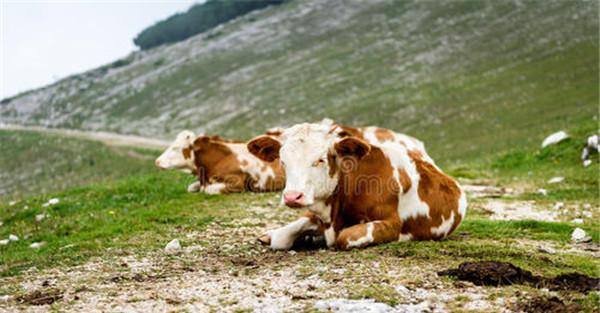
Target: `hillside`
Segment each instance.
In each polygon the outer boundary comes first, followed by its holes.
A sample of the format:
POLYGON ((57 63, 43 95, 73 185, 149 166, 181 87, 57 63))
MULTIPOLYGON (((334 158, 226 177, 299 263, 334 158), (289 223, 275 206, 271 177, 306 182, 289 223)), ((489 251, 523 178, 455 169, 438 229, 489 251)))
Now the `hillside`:
POLYGON ((0 200, 21 199, 34 195, 42 195, 92 183, 105 182, 120 178, 154 171, 153 160, 160 152, 128 147, 114 147, 98 142, 37 132, 0 130, 0 200))
POLYGON ((481 158, 511 149, 536 147, 546 135, 559 129, 583 124, 593 131, 598 125, 598 1, 328 1, 294 1, 252 13, 180 43, 139 52, 101 68, 69 77, 50 86, 3 100, 0 106, 0 122, 107 131, 168 139, 184 128, 246 139, 272 125, 286 125, 327 116, 345 123, 358 125, 375 124, 410 133, 425 141, 434 158, 452 161, 481 158))

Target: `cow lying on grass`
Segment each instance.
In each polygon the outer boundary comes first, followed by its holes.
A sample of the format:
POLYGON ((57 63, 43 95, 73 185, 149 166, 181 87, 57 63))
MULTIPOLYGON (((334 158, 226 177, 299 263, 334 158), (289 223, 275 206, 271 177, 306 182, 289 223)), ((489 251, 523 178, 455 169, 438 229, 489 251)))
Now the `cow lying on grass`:
POLYGON ((263 160, 274 163, 278 158, 286 171, 286 185, 281 199, 287 206, 308 209, 305 216, 283 227, 269 232, 258 240, 276 249, 290 249, 297 238, 308 233, 325 235, 326 244, 343 250, 399 240, 437 240, 445 238, 455 230, 465 216, 467 203, 465 194, 456 181, 445 174, 435 165, 418 141, 413 141, 389 131, 381 130, 379 139, 375 132, 372 139, 369 131, 319 124, 299 124, 284 131, 281 137, 259 136, 248 143, 249 151, 263 160))
POLYGON ((189 192, 202 192, 210 194, 229 193, 248 191, 258 192, 282 190, 285 182, 284 174, 278 162, 263 162, 247 151, 246 142, 225 140, 217 136, 196 136, 190 131, 183 131, 177 135, 175 140, 155 161, 156 166, 162 169, 177 169, 195 175, 199 180, 187 186, 189 192))

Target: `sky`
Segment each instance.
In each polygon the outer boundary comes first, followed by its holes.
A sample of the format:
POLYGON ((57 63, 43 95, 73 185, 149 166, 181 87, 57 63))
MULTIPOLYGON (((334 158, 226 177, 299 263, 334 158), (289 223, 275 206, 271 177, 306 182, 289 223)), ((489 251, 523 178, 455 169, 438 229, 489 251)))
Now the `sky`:
POLYGON ((144 28, 175 13, 184 11, 199 0, 56 0, 52 1, 30 0, 0 0, 0 99, 12 96, 20 92, 50 84, 69 75, 82 72, 108 63, 125 56, 137 49, 132 40, 144 28))

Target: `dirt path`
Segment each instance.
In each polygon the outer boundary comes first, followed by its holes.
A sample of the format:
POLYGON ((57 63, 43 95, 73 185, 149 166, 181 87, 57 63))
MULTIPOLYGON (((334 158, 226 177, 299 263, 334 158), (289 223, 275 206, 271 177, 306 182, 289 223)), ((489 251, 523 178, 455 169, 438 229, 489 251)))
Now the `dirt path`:
POLYGON ((54 128, 46 128, 38 126, 26 126, 10 124, 0 124, 0 130, 18 130, 33 131, 54 134, 103 142, 108 145, 119 146, 129 146, 143 148, 151 148, 155 149, 164 148, 168 146, 170 142, 162 140, 130 135, 125 135, 107 132, 101 132, 54 128))

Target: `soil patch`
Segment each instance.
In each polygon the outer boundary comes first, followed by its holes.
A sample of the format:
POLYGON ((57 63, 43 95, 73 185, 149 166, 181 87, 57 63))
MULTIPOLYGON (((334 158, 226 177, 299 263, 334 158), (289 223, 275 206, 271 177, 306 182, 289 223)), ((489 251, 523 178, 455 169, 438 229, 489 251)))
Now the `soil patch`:
POLYGON ((595 290, 600 290, 600 279, 591 277, 577 273, 564 274, 551 278, 534 275, 529 271, 520 268, 512 264, 504 262, 488 261, 482 261, 480 262, 465 262, 460 264, 458 268, 437 272, 441 276, 452 276, 456 277, 460 280, 469 281, 477 285, 498 286, 516 284, 527 284, 539 288, 544 287, 553 290, 562 290, 577 291, 583 293, 595 290))
POLYGON ((43 290, 36 290, 30 293, 24 294, 16 297, 15 299, 18 303, 34 305, 48 305, 53 303, 63 298, 63 294, 61 290, 57 289, 47 289, 43 290))
POLYGON ((583 310, 582 306, 576 303, 566 304, 556 296, 548 298, 544 297, 537 297, 530 300, 519 303, 516 306, 517 311, 529 313, 551 313, 574 312, 579 312, 583 310))

